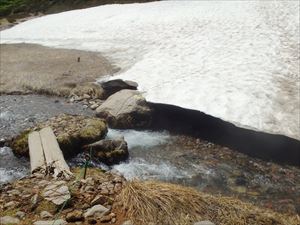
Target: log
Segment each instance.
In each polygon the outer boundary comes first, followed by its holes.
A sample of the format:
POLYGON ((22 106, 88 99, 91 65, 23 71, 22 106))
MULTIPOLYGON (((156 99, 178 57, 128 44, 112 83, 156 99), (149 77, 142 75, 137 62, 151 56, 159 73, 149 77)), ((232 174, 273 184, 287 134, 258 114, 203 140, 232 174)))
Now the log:
POLYGON ((34 173, 38 171, 45 170, 46 168, 46 164, 41 141, 39 132, 35 131, 31 133, 30 132, 28 139, 29 150, 30 157, 31 173, 34 173))
POLYGON ((71 174, 70 169, 65 160, 62 152, 57 141, 53 131, 50 127, 46 127, 39 131, 44 154, 47 167, 49 170, 53 171, 53 175, 55 178, 60 177, 64 177, 62 178, 68 179, 72 176, 72 172, 71 174))

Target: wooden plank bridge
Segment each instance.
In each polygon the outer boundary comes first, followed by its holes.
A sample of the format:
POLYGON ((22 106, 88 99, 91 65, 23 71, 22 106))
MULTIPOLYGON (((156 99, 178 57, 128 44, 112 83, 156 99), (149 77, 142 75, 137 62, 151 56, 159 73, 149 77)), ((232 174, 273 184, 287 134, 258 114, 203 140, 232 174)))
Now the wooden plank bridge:
POLYGON ((65 160, 62 152, 56 139, 55 135, 51 127, 46 127, 39 131, 35 131, 29 134, 28 140, 30 157, 31 171, 32 173, 41 172, 47 175, 51 175, 56 178, 60 178, 69 179, 72 175, 70 169, 65 160))

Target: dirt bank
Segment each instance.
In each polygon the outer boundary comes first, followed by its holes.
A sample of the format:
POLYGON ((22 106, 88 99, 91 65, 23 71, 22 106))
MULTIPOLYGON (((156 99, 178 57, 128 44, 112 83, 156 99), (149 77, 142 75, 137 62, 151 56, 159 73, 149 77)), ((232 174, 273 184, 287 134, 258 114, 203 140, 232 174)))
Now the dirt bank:
POLYGON ((19 93, 17 94, 31 93, 50 94, 64 96, 68 95, 71 89, 75 87, 78 84, 85 82, 94 81, 99 77, 113 74, 117 69, 112 66, 108 60, 103 57, 100 53, 74 50, 58 49, 54 49, 32 44, 5 44, 0 46, 0 72, 1 76, 0 83, 0 94, 6 94, 19 93))

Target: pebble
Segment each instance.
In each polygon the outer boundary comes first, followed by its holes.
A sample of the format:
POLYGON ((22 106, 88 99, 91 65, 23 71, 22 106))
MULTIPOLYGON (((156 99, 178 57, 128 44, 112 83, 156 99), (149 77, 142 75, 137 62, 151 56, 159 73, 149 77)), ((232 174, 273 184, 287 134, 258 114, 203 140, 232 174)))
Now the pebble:
POLYGON ((109 194, 109 190, 106 188, 103 189, 99 192, 104 195, 108 195, 109 194))
POLYGON ((53 217, 53 215, 47 211, 43 211, 40 213, 40 217, 43 219, 48 219, 53 217))
POLYGON ((11 225, 20 223, 20 220, 17 218, 9 216, 3 216, 5 217, 0 217, 1 225, 3 224, 4 225, 11 225))
POLYGON ((93 110, 94 110, 98 108, 99 106, 96 102, 95 104, 93 104, 89 107, 93 110))
POLYGON ((94 191, 94 187, 89 185, 84 188, 84 192, 93 191, 94 191))
POLYGON ((87 94, 83 94, 82 98, 85 99, 90 99, 91 97, 91 96, 87 94))
POLYGON ((25 213, 21 211, 17 211, 15 215, 16 215, 16 217, 20 218, 18 219, 23 219, 24 218, 26 214, 25 213))
POLYGON ((96 205, 88 209, 87 210, 84 214, 85 219, 86 217, 90 217, 94 216, 95 217, 101 217, 105 215, 105 214, 109 212, 109 209, 105 207, 104 206, 99 204, 100 205, 96 205))

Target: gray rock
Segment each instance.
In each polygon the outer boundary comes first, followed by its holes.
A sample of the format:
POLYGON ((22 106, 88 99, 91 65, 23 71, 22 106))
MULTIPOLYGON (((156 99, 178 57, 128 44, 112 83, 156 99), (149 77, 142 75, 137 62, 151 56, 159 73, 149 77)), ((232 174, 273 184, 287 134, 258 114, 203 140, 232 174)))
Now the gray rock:
POLYGON ((12 208, 17 206, 18 204, 19 203, 15 201, 11 201, 7 203, 4 205, 4 208, 12 208))
POLYGON ((194 223, 194 225, 216 225, 210 221, 201 221, 199 222, 194 223))
POLYGON ((47 211, 43 211, 40 213, 40 217, 43 219, 48 219, 53 217, 53 215, 47 211))
POLYGON ((120 91, 124 89, 137 90, 138 83, 131 81, 124 81, 121 79, 114 79, 116 80, 112 80, 105 82, 101 83, 101 85, 105 92, 105 96, 106 98, 115 93, 120 91))
POLYGON ((31 200, 32 208, 35 208, 37 206, 39 198, 38 194, 34 194, 36 195, 32 196, 31 200))
POLYGON ((90 144, 86 146, 86 149, 92 149, 92 151, 93 157, 97 158, 99 161, 103 162, 108 165, 116 164, 127 159, 129 155, 128 148, 126 141, 123 139, 117 139, 113 140, 105 139, 106 140, 101 140, 97 142, 90 144))
POLYGON ((128 85, 132 87, 133 89, 135 86, 136 90, 135 88, 136 91, 138 87, 138 83, 133 81, 127 80, 123 81, 128 85))
POLYGON ((50 201, 57 205, 61 205, 62 204, 66 201, 71 198, 71 197, 68 186, 66 186, 66 182, 64 181, 56 181, 51 183, 44 189, 43 196, 46 200, 50 201))
POLYGON ((1 224, 5 225, 9 225, 16 224, 20 223, 20 220, 17 218, 9 216, 3 216, 5 217, 0 217, 0 222, 1 222, 0 224, 3 225, 1 224))
POLYGON ((66 221, 62 219, 59 219, 57 220, 41 221, 37 221, 32 224, 36 225, 66 225, 67 223, 66 221))
POLYGON ((90 217, 95 217, 99 218, 103 216, 109 212, 109 209, 99 204, 100 205, 96 205, 88 209, 87 210, 84 214, 84 216, 85 218, 90 217))
POLYGON ((94 110, 99 107, 99 104, 95 103, 93 104, 89 107, 93 110, 94 110))
POLYGON ((127 129, 128 128, 147 128, 151 123, 152 114, 152 110, 147 102, 140 92, 133 90, 122 90, 112 95, 100 106, 96 110, 96 115, 99 117, 105 118, 110 126, 110 127, 115 128, 127 129))
POLYGON ((23 219, 24 218, 26 214, 25 213, 21 211, 17 211, 15 215, 17 217, 20 219, 23 219))
POLYGON ((82 98, 85 99, 90 99, 91 97, 91 96, 87 94, 83 94, 82 98))

